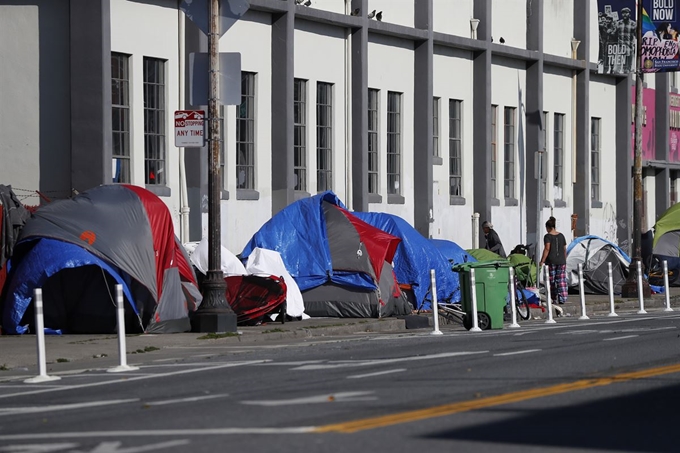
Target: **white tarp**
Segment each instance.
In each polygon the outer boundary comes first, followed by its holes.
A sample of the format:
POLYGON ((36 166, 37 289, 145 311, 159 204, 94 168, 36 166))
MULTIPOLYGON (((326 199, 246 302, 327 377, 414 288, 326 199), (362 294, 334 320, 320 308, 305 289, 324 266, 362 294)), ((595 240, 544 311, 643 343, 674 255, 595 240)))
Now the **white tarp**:
POLYGON ((279 252, 261 248, 255 248, 248 258, 246 269, 249 274, 260 275, 271 275, 283 277, 287 287, 287 314, 292 317, 301 317, 304 319, 310 318, 304 312, 304 302, 299 288, 297 284, 286 268, 279 252))
MULTIPOLYGON (((191 263, 196 267, 198 271, 205 275, 209 269, 209 260, 208 253, 209 251, 207 238, 203 238, 196 246, 192 253, 189 246, 185 244, 185 248, 189 252, 191 263)), ((225 247, 221 245, 221 269, 223 272, 225 277, 239 275, 247 275, 248 273, 239 259, 230 251, 225 247)))

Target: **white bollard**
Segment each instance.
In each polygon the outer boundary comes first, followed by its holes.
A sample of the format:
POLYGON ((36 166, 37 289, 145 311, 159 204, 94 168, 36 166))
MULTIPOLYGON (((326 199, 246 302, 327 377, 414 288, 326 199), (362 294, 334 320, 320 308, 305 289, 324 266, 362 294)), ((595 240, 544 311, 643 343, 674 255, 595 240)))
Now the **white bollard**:
POLYGON ((33 290, 34 299, 35 323, 37 350, 37 355, 39 375, 35 377, 26 379, 22 382, 27 383, 39 383, 57 380, 61 377, 47 375, 46 370, 46 359, 45 348, 44 329, 43 308, 42 291, 39 287, 33 290))
POLYGON ((643 280, 641 262, 639 259, 637 262, 637 281, 638 297, 640 309, 638 310, 637 314, 645 314, 647 313, 644 307, 644 300, 643 289, 642 278, 643 280))
POLYGON ((544 278, 545 282, 544 282, 546 290, 546 294, 548 313, 548 319, 544 322, 547 324, 552 324, 557 322, 553 319, 552 306, 550 287, 550 281, 549 266, 544 265, 544 278))
POLYGON ((511 308, 512 318, 512 323, 508 326, 511 328, 518 328, 521 326, 517 322, 516 299, 515 276, 513 267, 509 267, 509 288, 511 308))
POLYGON ((586 320, 590 319, 586 314, 585 296, 583 278, 583 268, 582 263, 578 263, 579 292, 581 305, 581 316, 577 319, 582 320, 586 320))
POLYGON ((614 298, 614 287, 613 282, 612 263, 608 261, 608 278, 609 290, 610 310, 609 317, 615 317, 619 316, 615 313, 614 298))
POLYGON ((469 331, 476 332, 482 332, 481 328, 479 328, 478 323, 478 311, 477 307, 476 284, 475 272, 474 268, 470 268, 470 279, 472 311, 472 317, 473 315, 472 323, 472 327, 469 331))
POLYGON ((670 304, 669 283, 668 278, 668 269, 667 260, 664 260, 663 265, 665 294, 666 308, 663 310, 667 312, 674 311, 671 307, 670 304))
POLYGON ((439 329, 438 306, 436 279, 435 270, 431 268, 430 272, 431 280, 432 302, 434 322, 434 329, 431 333, 431 335, 444 335, 439 329))
POLYGON ((120 361, 120 365, 115 367, 109 368, 106 372, 121 372, 137 370, 139 369, 138 367, 127 365, 126 353, 125 332, 124 300, 123 294, 122 285, 118 284, 114 286, 116 290, 117 312, 118 336, 118 341, 120 361))

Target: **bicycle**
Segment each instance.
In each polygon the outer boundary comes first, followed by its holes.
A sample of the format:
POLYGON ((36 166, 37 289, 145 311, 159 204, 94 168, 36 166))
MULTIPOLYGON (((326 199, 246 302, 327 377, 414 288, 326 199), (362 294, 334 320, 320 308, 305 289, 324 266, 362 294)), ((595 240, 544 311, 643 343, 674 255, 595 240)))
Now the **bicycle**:
MULTIPOLYGON (((516 262, 512 265, 515 271, 515 281, 516 309, 519 316, 522 320, 526 320, 530 319, 531 315, 530 305, 525 293, 526 288, 530 286, 534 283, 532 276, 532 267, 536 266, 529 252, 530 248, 533 244, 518 244, 512 251, 508 259, 516 262), (518 258, 518 257, 526 257, 526 260, 518 258), (515 258, 510 258, 515 254, 515 258)), ((506 306, 506 313, 509 314, 509 302, 506 306)))

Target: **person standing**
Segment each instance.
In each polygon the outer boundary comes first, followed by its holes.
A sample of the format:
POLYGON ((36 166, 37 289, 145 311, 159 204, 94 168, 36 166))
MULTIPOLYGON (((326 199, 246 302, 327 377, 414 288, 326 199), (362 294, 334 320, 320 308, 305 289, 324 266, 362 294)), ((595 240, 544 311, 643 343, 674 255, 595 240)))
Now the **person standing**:
POLYGON ((544 237, 544 248, 539 267, 542 267, 545 263, 549 268, 549 281, 550 294, 546 296, 551 298, 551 300, 560 304, 564 304, 567 299, 568 287, 566 269, 566 252, 567 246, 565 236, 556 230, 556 219, 551 216, 545 224, 547 232, 544 237))
POLYGON ((498 234, 495 231, 491 222, 487 221, 483 221, 482 227, 486 240, 485 249, 489 250, 499 255, 503 258, 507 257, 505 252, 501 241, 498 234))
POLYGON ((631 9, 625 6, 621 11, 622 18, 618 21, 616 29, 618 38, 618 45, 625 58, 621 60, 615 73, 626 74, 632 72, 634 69, 634 63, 636 50, 637 34, 637 22, 631 19, 631 9))

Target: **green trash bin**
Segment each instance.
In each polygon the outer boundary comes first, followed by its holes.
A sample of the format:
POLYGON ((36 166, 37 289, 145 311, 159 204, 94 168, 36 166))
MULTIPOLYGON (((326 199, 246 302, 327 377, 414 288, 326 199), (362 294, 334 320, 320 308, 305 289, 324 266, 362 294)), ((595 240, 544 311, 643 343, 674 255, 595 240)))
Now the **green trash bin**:
POLYGON ((478 325, 482 330, 503 328, 503 320, 504 310, 507 302, 510 262, 503 260, 470 262, 453 265, 452 270, 459 273, 461 293, 461 305, 464 312, 463 323, 468 331, 472 326, 472 297, 470 281, 470 270, 475 269, 476 291, 478 318, 478 325))

